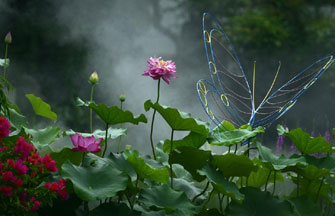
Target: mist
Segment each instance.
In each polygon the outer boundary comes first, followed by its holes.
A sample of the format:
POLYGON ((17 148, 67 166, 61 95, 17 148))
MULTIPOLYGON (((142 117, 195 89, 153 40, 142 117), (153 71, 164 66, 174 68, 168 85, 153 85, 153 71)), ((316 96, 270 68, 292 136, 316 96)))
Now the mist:
MULTIPOLYGON (((155 102, 157 94, 157 82, 148 77, 140 76, 146 68, 146 61, 151 57, 161 57, 165 60, 173 60, 176 64, 178 78, 171 81, 170 86, 161 81, 161 90, 160 103, 191 113, 193 117, 208 121, 208 118, 200 103, 196 90, 196 83, 200 78, 210 79, 203 43, 202 28, 202 16, 195 18, 186 7, 179 7, 179 4, 187 1, 133 0, 126 1, 118 0, 102 0, 98 1, 86 0, 75 0, 71 1, 59 1, 55 3, 56 7, 54 16, 51 20, 66 29, 57 39, 57 43, 64 45, 80 43, 88 48, 88 54, 81 71, 76 72, 81 83, 74 90, 85 100, 89 99, 90 86, 87 81, 91 73, 95 71, 99 74, 100 81, 95 90, 95 101, 109 106, 120 104, 119 98, 120 94, 126 94, 124 108, 131 111, 136 115, 143 113, 148 117, 148 124, 141 124, 137 126, 125 124, 128 129, 128 136, 123 139, 123 144, 128 144, 144 153, 150 153, 150 143, 149 139, 152 111, 145 112, 143 104, 148 98, 155 102)), ((302 96, 294 107, 278 123, 286 124, 291 128, 300 126, 309 131, 315 128, 320 128, 319 134, 333 126, 334 115, 332 109, 335 103, 323 94, 335 89, 329 87, 324 76, 302 96)), ((262 98, 272 81, 279 61, 278 56, 243 56, 243 52, 238 54, 248 61, 244 62, 250 84, 251 80, 253 60, 257 60, 258 67, 256 81, 256 92, 260 93, 257 99, 262 98)), ((284 72, 281 75, 279 86, 292 77, 302 69, 312 63, 310 59, 317 60, 320 56, 313 56, 311 52, 304 62, 298 62, 282 61, 283 67, 285 71, 285 64, 295 64, 296 71, 284 72)), ((155 121, 154 138, 155 144, 162 140, 169 139, 171 131, 168 126, 158 114, 155 121)), ((25 86, 23 92, 28 93, 42 94, 43 92, 36 83, 33 74, 26 73, 25 75, 31 82, 25 86)), ((25 74, 24 66, 19 64, 12 69, 25 74)), ((0 2, 0 9, 7 10, 7 3, 0 2)), ((101 126, 101 122, 96 116, 94 123, 96 127, 101 126)), ((68 95, 60 95, 65 100, 76 100, 68 95)), ((270 129, 270 135, 274 136, 276 123, 270 129)), ((176 133, 175 139, 181 138, 185 133, 176 133)), ((325 73, 334 73, 334 67, 332 67, 325 73)), ((60 122, 57 124, 67 127, 65 123, 60 122)), ((4 26, 6 19, 2 19, 2 26, 4 26)), ((61 89, 61 80, 54 80, 59 83, 61 89)), ((288 59, 285 52, 282 57, 288 59)), ((115 142, 111 146, 116 147, 115 142)), ((59 112, 60 117, 63 112, 59 112)))

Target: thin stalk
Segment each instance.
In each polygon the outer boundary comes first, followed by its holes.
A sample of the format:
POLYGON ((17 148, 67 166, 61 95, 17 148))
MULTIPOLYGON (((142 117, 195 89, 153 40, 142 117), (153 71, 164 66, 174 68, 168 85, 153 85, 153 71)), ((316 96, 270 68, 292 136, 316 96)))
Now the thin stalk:
MULTIPOLYGON (((250 139, 248 139, 248 150, 250 147, 250 139)), ((250 151, 247 151, 247 156, 249 159, 250 153, 250 151)))
MULTIPOLYGON (((90 108, 90 133, 93 133, 93 127, 92 112, 92 108, 90 108)), ((93 102, 93 98, 94 88, 95 85, 93 84, 91 88, 90 98, 90 102, 93 102)))
MULTIPOLYGON (((173 140, 174 130, 173 128, 171 134, 171 138, 170 153, 170 158, 173 150, 173 140)), ((170 163, 170 171, 171 185, 172 190, 173 188, 173 176, 172 163, 170 163)))
POLYGON ((107 149, 107 145, 108 133, 108 122, 106 125, 105 140, 105 147, 103 152, 102 157, 104 157, 107 149))
MULTIPOLYGON (((154 122, 156 111, 157 110, 154 110, 151 124, 150 138, 151 146, 153 154, 154 159, 156 160, 156 156, 153 142, 153 128, 154 122)), ((157 98, 156 103, 158 103, 160 95, 160 78, 158 81, 158 87, 157 98)))
POLYGON ((6 71, 7 65, 7 61, 8 47, 8 43, 6 43, 5 50, 5 61, 3 69, 4 67, 4 79, 6 76, 6 71))
MULTIPOLYGON (((133 201, 131 205, 131 209, 133 210, 134 204, 135 206, 137 191, 134 196, 133 201)), ((138 184, 139 176, 137 175, 135 186, 136 190, 138 189, 138 184)))
POLYGON ((209 195, 209 196, 204 205, 204 207, 206 207, 211 198, 212 195, 214 191, 214 188, 213 188, 209 195))
POLYGON ((236 144, 235 147, 234 154, 236 154, 238 146, 238 144, 236 144))
POLYGON ((228 153, 230 153, 231 146, 228 146, 228 153))
MULTIPOLYGON (((121 135, 119 140, 118 147, 118 153, 120 153, 121 145, 122 141, 122 137, 121 135)), ((120 109, 123 110, 123 103, 121 100, 120 105, 120 109)), ((123 124, 121 122, 120 126, 121 130, 123 128, 123 124)))
POLYGON ((267 187, 270 176, 272 171, 270 170, 268 175, 267 178, 264 191, 266 192, 267 191, 267 187))
POLYGON ((274 185, 272 195, 273 196, 275 192, 276 186, 276 173, 278 172, 274 171, 274 185))
POLYGON ((86 154, 86 152, 84 152, 82 153, 81 166, 83 166, 83 161, 86 154))
POLYGON ((88 201, 84 201, 84 216, 89 216, 90 214, 89 210, 88 201))
POLYGON ((218 193, 219 203, 220 210, 223 215, 222 199, 224 198, 224 194, 221 199, 220 193, 218 193))
POLYGON ((323 184, 323 182, 325 178, 324 176, 322 179, 319 187, 318 190, 315 202, 317 202, 319 198, 319 193, 320 195, 321 188, 323 184))
POLYGON ((297 197, 299 197, 299 178, 300 180, 299 175, 297 172, 297 197))
POLYGON ((243 154, 247 156, 249 153, 249 151, 253 149, 257 149, 257 147, 250 147, 248 148, 247 148, 243 154))
POLYGON ((203 191, 197 195, 192 199, 192 203, 193 202, 199 197, 204 194, 207 190, 209 185, 209 181, 207 181, 207 183, 203 191))

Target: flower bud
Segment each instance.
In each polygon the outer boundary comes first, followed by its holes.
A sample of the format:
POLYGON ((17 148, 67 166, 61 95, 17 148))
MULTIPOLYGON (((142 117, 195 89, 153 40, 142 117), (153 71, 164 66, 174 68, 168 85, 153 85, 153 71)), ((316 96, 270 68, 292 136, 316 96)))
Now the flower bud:
POLYGON ((131 149, 131 145, 127 144, 125 146, 125 150, 130 150, 131 149))
POLYGON ((5 37, 5 40, 4 38, 5 43, 10 44, 12 41, 12 37, 10 32, 9 31, 5 37))
POLYGON ((125 94, 121 94, 120 97, 120 101, 123 102, 124 102, 126 98, 125 94))
POLYGON ((90 77, 89 79, 89 83, 93 85, 97 84, 99 82, 99 78, 97 72, 93 72, 90 77))

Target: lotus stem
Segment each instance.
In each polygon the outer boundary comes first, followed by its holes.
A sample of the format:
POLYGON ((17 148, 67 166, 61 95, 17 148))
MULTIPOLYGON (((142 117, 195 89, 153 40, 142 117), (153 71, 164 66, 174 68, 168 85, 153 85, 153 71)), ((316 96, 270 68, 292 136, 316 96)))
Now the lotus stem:
POLYGON ((324 181, 325 177, 322 177, 320 185, 318 189, 318 190, 315 202, 317 202, 318 201, 321 189, 322 186, 324 181))
POLYGON ((4 67, 4 79, 6 76, 6 71, 7 65, 7 61, 8 47, 8 43, 6 43, 5 48, 5 57, 4 62, 5 60, 4 65, 3 69, 4 67))
MULTIPOLYGON (((156 108, 153 113, 153 115, 151 125, 150 138, 151 146, 153 154, 154 159, 156 160, 156 156, 153 142, 153 129, 154 121, 156 112, 156 108)), ((160 95, 160 78, 158 81, 158 89, 156 103, 158 103, 160 95)))
POLYGON ((207 183, 203 191, 197 195, 192 199, 192 203, 193 202, 199 197, 204 194, 207 190, 209 185, 209 181, 207 181, 207 183))
MULTIPOLYGON (((93 133, 93 123, 92 116, 93 112, 92 114, 92 108, 90 108, 90 133, 93 133)), ((95 85, 94 84, 91 86, 90 101, 91 102, 93 102, 93 98, 94 88, 95 85)))
POLYGON ((267 191, 267 187, 268 183, 272 170, 270 170, 268 175, 267 178, 264 191, 266 192, 267 191))
MULTIPOLYGON (((118 147, 118 153, 120 153, 120 151, 122 143, 122 137, 121 135, 119 140, 118 147)), ((121 101, 120 104, 120 109, 123 110, 123 101, 121 101)), ((123 128, 123 124, 121 122, 120 127, 121 130, 123 128)))
POLYGON ((104 157, 107 149, 107 145, 108 133, 108 122, 106 125, 105 140, 105 147, 103 152, 102 157, 104 157))
MULTIPOLYGON (((174 129, 172 129, 171 136, 170 152, 170 158, 173 150, 173 141, 174 129)), ((172 163, 170 163, 170 171, 171 185, 172 190, 173 188, 173 174, 172 163)))
POLYGON ((276 186, 276 173, 277 173, 275 169, 274 174, 274 185, 272 195, 273 196, 275 192, 276 186))

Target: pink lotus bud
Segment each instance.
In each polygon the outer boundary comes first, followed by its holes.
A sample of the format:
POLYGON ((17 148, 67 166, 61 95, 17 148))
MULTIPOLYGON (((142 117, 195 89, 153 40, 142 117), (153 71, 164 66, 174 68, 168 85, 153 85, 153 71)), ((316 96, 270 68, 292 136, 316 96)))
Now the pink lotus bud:
POLYGON ((8 44, 12 43, 12 37, 10 32, 9 31, 5 37, 4 41, 6 41, 4 42, 8 44))

